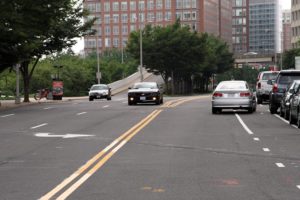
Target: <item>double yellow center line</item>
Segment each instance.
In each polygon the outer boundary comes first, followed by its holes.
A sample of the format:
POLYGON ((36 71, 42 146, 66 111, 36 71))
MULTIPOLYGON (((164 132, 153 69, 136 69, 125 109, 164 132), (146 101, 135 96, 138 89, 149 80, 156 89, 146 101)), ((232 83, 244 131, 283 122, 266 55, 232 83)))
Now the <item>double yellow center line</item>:
POLYGON ((61 200, 65 199, 69 196, 78 188, 89 178, 109 160, 112 156, 138 133, 142 129, 147 125, 160 114, 163 110, 156 110, 142 120, 137 124, 123 134, 104 149, 97 154, 75 172, 49 192, 40 198, 40 200, 47 200, 53 197, 58 193, 62 193, 55 199, 61 200), (75 180, 76 178, 80 178, 76 181, 75 180), (72 185, 71 183, 75 181, 72 185))

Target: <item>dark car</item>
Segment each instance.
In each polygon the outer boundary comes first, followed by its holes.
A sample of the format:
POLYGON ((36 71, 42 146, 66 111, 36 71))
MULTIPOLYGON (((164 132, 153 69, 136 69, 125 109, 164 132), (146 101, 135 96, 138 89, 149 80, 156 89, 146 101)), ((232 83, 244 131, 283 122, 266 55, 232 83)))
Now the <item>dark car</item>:
POLYGON ((277 112, 277 111, 280 106, 281 101, 287 89, 291 83, 295 80, 300 80, 300 70, 283 70, 281 71, 280 71, 275 81, 268 81, 268 84, 272 84, 273 85, 272 90, 270 93, 269 109, 271 114, 273 114, 277 112))
POLYGON ((107 100, 111 100, 111 88, 109 88, 109 86, 105 84, 97 84, 93 85, 90 89, 89 94, 89 101, 93 101, 95 99, 99 99, 106 98, 107 100))
POLYGON ((138 82, 133 85, 133 87, 130 87, 128 91, 128 105, 133 105, 139 103, 154 103, 158 105, 163 103, 163 95, 162 88, 160 88, 156 82, 138 82))
POLYGON ((281 101, 280 108, 280 116, 286 118, 284 119, 289 120, 290 104, 291 99, 295 93, 296 89, 298 88, 300 84, 300 80, 295 80, 290 86, 285 93, 281 101))
POLYGON ((299 83, 295 89, 294 93, 291 98, 290 103, 290 107, 289 120, 290 124, 292 124, 296 123, 298 128, 300 128, 300 110, 299 112, 300 106, 300 85, 299 83))

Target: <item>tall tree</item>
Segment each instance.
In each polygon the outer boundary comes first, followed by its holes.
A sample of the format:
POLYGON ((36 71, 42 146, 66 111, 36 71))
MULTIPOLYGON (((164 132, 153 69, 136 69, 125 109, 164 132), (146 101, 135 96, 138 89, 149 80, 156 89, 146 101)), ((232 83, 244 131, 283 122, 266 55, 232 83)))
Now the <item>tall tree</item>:
POLYGON ((30 80, 37 64, 41 57, 62 51, 63 49, 71 47, 76 43, 75 38, 84 36, 85 34, 92 33, 88 31, 94 23, 94 19, 82 21, 84 17, 87 17, 88 12, 82 8, 82 4, 75 0, 42 0, 38 1, 32 0, 12 0, 8 1, 1 1, 0 28, 0 70, 17 63, 21 63, 20 70, 22 74, 24 83, 24 101, 29 102, 29 88, 30 80), (29 66, 31 62, 33 66, 29 66))

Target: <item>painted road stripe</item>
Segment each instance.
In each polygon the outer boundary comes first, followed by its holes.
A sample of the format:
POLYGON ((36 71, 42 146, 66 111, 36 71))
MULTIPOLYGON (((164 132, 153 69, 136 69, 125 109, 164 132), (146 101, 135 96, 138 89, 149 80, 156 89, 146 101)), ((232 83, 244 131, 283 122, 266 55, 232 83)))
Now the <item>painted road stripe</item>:
POLYGON ((80 113, 75 114, 78 116, 81 115, 88 113, 86 112, 82 112, 80 113))
POLYGON ((288 124, 289 124, 289 121, 285 120, 285 119, 280 117, 278 114, 274 114, 274 116, 278 118, 284 122, 288 124))
POLYGON ((248 134, 252 135, 253 133, 243 121, 239 115, 237 114, 235 114, 235 115, 243 127, 247 132, 248 134))
POLYGON ((147 125, 154 119, 159 115, 162 110, 159 110, 144 123, 131 133, 116 147, 106 155, 91 169, 82 177, 72 185, 56 199, 61 200, 63 200, 67 198, 69 196, 77 189, 90 177, 107 162, 121 147, 125 145, 127 141, 128 141, 133 137, 141 130, 147 125))
POLYGON ((254 141, 260 141, 260 139, 256 137, 257 138, 253 138, 254 141))
POLYGON ((48 107, 44 108, 44 110, 48 110, 54 108, 52 107, 48 107))
POLYGON ((263 148, 263 151, 268 152, 270 152, 270 149, 268 148, 263 148))
POLYGON ((103 106, 103 108, 107 108, 111 106, 110 105, 107 105, 103 106))
POLYGON ((9 114, 1 116, 2 118, 9 117, 14 115, 16 114, 9 114))
MULTIPOLYGON (((120 142, 132 134, 133 132, 141 130, 142 125, 148 122, 149 124, 149 120, 153 120, 153 116, 154 118, 162 111, 160 110, 155 110, 150 114, 142 120, 116 139, 108 146, 103 150, 101 151, 88 161, 76 171, 62 182, 49 192, 47 194, 40 198, 40 200, 47 200, 51 198, 69 184, 76 178, 82 174, 95 163, 99 159, 103 156, 112 148, 120 142)), ((102 166, 104 164, 103 159, 105 158, 101 159, 101 160, 103 162, 102 166)))
POLYGON ((32 127, 30 128, 33 129, 34 129, 42 127, 48 125, 48 123, 44 123, 36 126, 32 127))
POLYGON ((276 163, 276 165, 280 168, 284 168, 286 166, 282 163, 276 163))
POLYGON ((300 185, 297 185, 297 188, 300 189, 300 185))

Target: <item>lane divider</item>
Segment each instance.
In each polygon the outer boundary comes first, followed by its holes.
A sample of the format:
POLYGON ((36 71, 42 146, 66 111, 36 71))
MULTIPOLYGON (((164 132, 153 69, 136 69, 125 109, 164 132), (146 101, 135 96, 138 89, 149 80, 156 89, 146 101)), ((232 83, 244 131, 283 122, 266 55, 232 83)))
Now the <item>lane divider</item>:
POLYGON ((146 117, 115 140, 109 145, 101 151, 88 161, 76 171, 62 182, 49 192, 40 198, 42 200, 47 200, 51 198, 59 192, 62 192, 63 189, 73 181, 80 176, 83 176, 73 184, 60 195, 57 199, 66 199, 70 195, 81 185, 99 169, 121 148, 134 136, 160 114, 163 110, 155 110, 150 114, 146 117), (84 172, 90 168, 90 169, 85 175, 84 172))
POLYGON ((9 117, 14 115, 16 114, 9 114, 1 116, 2 118, 9 117))
POLYGON ((30 128, 30 129, 34 129, 42 127, 48 125, 48 123, 45 123, 38 125, 30 128))

